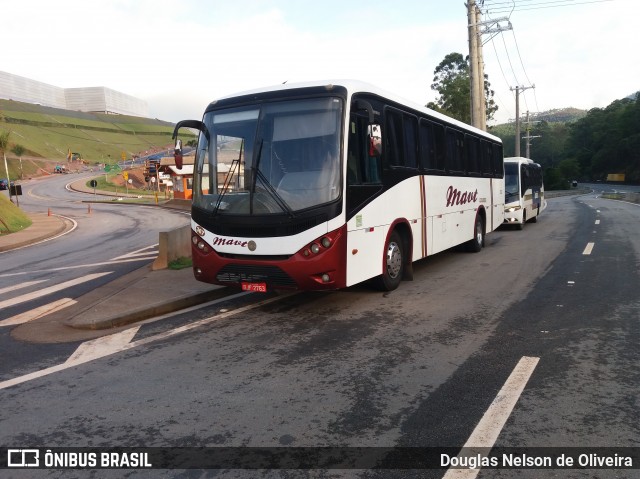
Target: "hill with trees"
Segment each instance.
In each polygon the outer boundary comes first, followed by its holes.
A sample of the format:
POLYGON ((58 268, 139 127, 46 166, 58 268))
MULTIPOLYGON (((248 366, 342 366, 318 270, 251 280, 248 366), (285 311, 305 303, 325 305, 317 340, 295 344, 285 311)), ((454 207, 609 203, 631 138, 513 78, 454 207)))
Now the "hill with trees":
MULTIPOLYGON (((605 108, 594 108, 585 113, 570 117, 565 121, 556 121, 544 120, 532 124, 529 134, 532 138, 529 156, 545 168, 545 184, 551 188, 564 188, 568 180, 577 179, 587 181, 606 181, 608 174, 624 174, 626 183, 640 184, 640 95, 633 99, 627 98, 615 101, 605 108)), ((515 126, 511 124, 494 126, 490 131, 503 139, 505 156, 514 156, 515 126)), ((521 140, 521 155, 525 153, 525 140, 521 140)), ((521 129, 525 137, 525 127, 521 129)))

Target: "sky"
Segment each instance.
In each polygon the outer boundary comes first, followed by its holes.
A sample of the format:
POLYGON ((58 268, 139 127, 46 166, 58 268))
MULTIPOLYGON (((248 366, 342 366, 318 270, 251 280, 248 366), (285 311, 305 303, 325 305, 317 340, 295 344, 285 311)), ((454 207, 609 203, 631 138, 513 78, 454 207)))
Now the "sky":
MULTIPOLYGON (((259 87, 302 81, 350 78, 366 81, 422 105, 435 100, 438 94, 430 88, 437 65, 452 51, 468 55, 467 15, 464 0, 179 0, 55 0, 4 1, 0 5, 3 44, 0 70, 64 88, 103 86, 146 100, 151 117, 173 122, 185 119, 200 119, 207 105, 216 98, 259 87)), ((491 125, 515 119, 515 95, 511 88, 536 85, 520 94, 521 113, 568 107, 587 109, 604 106, 640 90, 640 62, 636 51, 639 38, 634 19, 636 0, 485 0, 483 20, 508 17, 513 29, 493 36, 483 35, 485 68, 499 108, 491 125)))

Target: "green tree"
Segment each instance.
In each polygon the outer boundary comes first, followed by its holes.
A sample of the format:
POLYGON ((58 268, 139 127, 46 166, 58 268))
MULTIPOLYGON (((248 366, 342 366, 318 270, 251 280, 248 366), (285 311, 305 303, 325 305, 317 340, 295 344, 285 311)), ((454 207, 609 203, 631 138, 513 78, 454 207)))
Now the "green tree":
MULTIPOLYGON (((6 155, 6 149, 8 145, 9 136, 10 132, 2 131, 0 134, 0 149, 4 162, 5 171, 6 171, 7 180, 10 185, 10 178, 7 164, 6 155)), ((10 194, 10 200, 11 198, 11 192, 10 194)))
MULTIPOLYGON (((1 131, 0 134, 0 151, 2 155, 4 162, 5 169, 7 169, 6 156, 6 151, 8 144, 10 132, 6 131, 1 131)), ((9 175, 8 170, 6 171, 7 179, 8 179, 9 175)))
MULTIPOLYGON (((431 108, 468 124, 471 122, 470 113, 470 76, 469 57, 464 57, 459 53, 454 52, 447 55, 435 69, 431 89, 438 92, 439 96, 435 102, 428 102, 427 107, 431 108)), ((490 87, 487 74, 485 75, 484 84, 485 101, 487 120, 492 119, 498 107, 493 99, 494 92, 490 87)))
POLYGON ((19 144, 16 144, 11 150, 15 155, 19 157, 20 167, 20 178, 23 179, 22 160, 22 156, 25 152, 26 151, 25 147, 19 144))

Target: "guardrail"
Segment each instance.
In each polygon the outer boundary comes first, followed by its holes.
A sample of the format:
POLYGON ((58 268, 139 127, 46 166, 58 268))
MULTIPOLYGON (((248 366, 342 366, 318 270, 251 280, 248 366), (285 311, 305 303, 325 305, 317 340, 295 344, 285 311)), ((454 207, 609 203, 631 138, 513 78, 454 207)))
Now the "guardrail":
POLYGON ((620 200, 638 204, 640 204, 640 193, 632 192, 628 192, 626 193, 603 193, 600 197, 607 199, 620 200))

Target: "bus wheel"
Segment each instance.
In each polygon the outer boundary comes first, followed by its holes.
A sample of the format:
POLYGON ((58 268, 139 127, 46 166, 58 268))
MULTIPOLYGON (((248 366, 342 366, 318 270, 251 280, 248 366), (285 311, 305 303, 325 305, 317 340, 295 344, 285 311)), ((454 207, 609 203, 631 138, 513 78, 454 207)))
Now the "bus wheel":
POLYGON ((385 248, 384 257, 384 267, 383 274, 377 278, 377 282, 376 286, 383 291, 391 291, 396 289, 399 285, 402 279, 404 266, 404 259, 403 254, 402 239, 397 231, 393 231, 390 236, 385 248))
POLYGON ((484 244, 484 234, 485 236, 484 227, 484 222, 482 216, 477 213, 476 217, 474 229, 474 235, 473 239, 467 242, 468 249, 472 252, 479 252, 483 248, 484 244))
POLYGON ((532 223, 536 223, 537 221, 537 217, 539 214, 539 208, 538 208, 535 216, 530 219, 531 224, 532 223))

